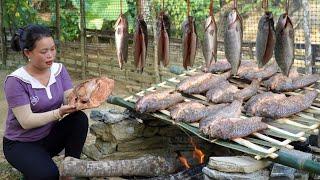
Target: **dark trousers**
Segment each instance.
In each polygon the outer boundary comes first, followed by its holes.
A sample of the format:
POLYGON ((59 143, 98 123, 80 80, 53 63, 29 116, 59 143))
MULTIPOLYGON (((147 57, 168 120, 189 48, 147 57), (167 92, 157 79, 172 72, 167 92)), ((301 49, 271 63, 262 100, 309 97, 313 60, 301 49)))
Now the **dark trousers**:
POLYGON ((81 111, 78 111, 70 114, 56 124, 51 131, 49 135, 42 139, 38 141, 34 142, 25 142, 13 141, 6 138, 3 139, 3 151, 6 158, 9 163, 23 174, 25 179, 30 179, 34 180, 43 179, 49 180, 54 179, 59 179, 59 172, 58 168, 52 159, 52 157, 56 155, 64 149, 65 149, 65 156, 69 156, 79 158, 82 151, 83 146, 86 139, 88 128, 88 119, 85 113, 81 111))

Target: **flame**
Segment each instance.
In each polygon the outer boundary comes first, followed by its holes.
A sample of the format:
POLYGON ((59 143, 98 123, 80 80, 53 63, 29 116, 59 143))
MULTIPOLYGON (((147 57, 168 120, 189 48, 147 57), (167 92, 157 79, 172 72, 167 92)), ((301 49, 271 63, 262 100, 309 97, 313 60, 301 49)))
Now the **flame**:
POLYGON ((203 164, 204 163, 204 159, 205 155, 199 148, 198 149, 195 142, 192 137, 191 139, 190 137, 191 144, 193 145, 194 149, 193 154, 193 158, 196 158, 200 164, 203 164))
POLYGON ((186 158, 179 152, 177 152, 178 156, 178 158, 185 168, 186 167, 188 170, 190 167, 190 166, 188 162, 187 158, 186 158))

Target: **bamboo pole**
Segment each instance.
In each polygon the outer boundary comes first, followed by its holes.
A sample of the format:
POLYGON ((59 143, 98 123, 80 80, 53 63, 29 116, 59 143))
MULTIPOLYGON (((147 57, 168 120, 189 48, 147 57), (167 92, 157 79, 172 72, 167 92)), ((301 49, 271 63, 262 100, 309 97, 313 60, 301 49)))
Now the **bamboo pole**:
POLYGON ((82 66, 81 77, 82 79, 86 79, 86 72, 87 60, 85 52, 86 42, 86 33, 85 28, 86 30, 85 12, 85 2, 84 0, 80 0, 80 22, 81 40, 81 48, 82 66))
POLYGON ((5 67, 6 67, 7 52, 6 45, 6 40, 5 36, 6 36, 3 22, 4 18, 3 15, 4 5, 4 1, 2 0, 0 0, 0 36, 1 40, 0 38, 1 44, 1 54, 2 66, 5 67))
POLYGON ((59 61, 61 58, 61 49, 60 44, 61 44, 60 40, 61 42, 60 34, 61 30, 60 27, 61 29, 60 24, 60 0, 57 0, 55 1, 56 5, 55 3, 56 17, 56 39, 58 43, 59 47, 58 45, 57 54, 58 54, 57 58, 58 56, 57 60, 59 61))

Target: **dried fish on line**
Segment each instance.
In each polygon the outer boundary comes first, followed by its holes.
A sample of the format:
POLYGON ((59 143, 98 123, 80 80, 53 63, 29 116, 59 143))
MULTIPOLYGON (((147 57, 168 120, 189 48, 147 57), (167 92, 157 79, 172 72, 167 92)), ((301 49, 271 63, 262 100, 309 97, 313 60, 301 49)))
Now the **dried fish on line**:
POLYGON ((171 90, 163 90, 165 91, 160 91, 152 93, 151 93, 140 98, 136 103, 135 107, 136 111, 140 112, 141 113, 150 112, 154 112, 159 110, 163 110, 168 108, 184 100, 184 97, 179 93, 175 91, 171 90))
POLYGON ((123 15, 125 14, 121 14, 117 20, 115 26, 115 38, 117 54, 118 61, 120 69, 124 68, 123 67, 123 64, 127 62, 128 56, 128 23, 127 18, 123 15))
POLYGON ((209 135, 209 137, 214 138, 229 139, 240 138, 245 137, 255 132, 267 129, 268 128, 267 124, 261 122, 262 118, 260 117, 253 117, 245 119, 237 118, 226 118, 218 119, 212 122, 208 127, 208 131, 206 135, 209 135))
POLYGON ((294 54, 295 50, 294 43, 294 33, 293 24, 287 12, 281 15, 280 15, 276 28, 276 42, 274 52, 276 61, 281 70, 284 75, 288 76, 289 73, 294 61, 294 54))
POLYGON ((205 21, 205 25, 204 30, 205 28, 203 46, 203 54, 205 59, 205 63, 206 67, 209 67, 212 62, 216 62, 217 60, 217 44, 218 46, 217 39, 217 25, 213 16, 209 16, 205 21))
POLYGON ((246 106, 246 110, 247 114, 258 116, 275 119, 278 118, 287 117, 294 114, 302 111, 310 107, 313 102, 316 98, 318 94, 317 91, 305 91, 305 94, 298 95, 286 97, 285 95, 281 94, 276 94, 269 92, 257 95, 251 98, 248 102, 246 106))
POLYGON ((228 14, 225 23, 224 45, 225 49, 225 54, 226 58, 229 62, 231 65, 232 69, 232 73, 233 75, 237 75, 238 69, 240 65, 241 59, 241 52, 243 37, 243 32, 242 19, 239 13, 235 7, 228 14))
POLYGON ((159 66, 161 61, 164 67, 166 67, 169 63, 169 46, 170 28, 170 20, 168 16, 162 10, 159 15, 157 21, 157 27, 156 25, 157 35, 156 37, 157 45, 158 62, 159 66))
POLYGON ((137 69, 140 73, 142 73, 146 62, 147 50, 148 40, 147 25, 145 21, 144 20, 142 15, 139 15, 136 21, 134 37, 134 57, 135 65, 137 69))
POLYGON ((183 67, 186 69, 193 66, 196 54, 197 42, 197 36, 194 17, 190 16, 187 17, 187 18, 182 24, 183 38, 182 36, 183 50, 183 67))
POLYGON ((258 64, 259 68, 261 68, 266 64, 267 64, 273 55, 273 51, 275 46, 275 42, 276 40, 275 35, 274 22, 272 13, 267 11, 261 18, 259 21, 256 42, 256 57, 258 64))

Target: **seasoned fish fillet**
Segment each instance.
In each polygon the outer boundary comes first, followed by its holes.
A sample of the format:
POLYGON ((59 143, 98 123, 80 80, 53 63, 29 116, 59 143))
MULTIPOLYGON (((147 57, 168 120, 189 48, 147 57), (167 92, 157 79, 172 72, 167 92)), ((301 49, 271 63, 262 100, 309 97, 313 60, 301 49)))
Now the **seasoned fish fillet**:
POLYGON ((192 102, 186 102, 180 103, 170 108, 170 114, 173 120, 174 119, 176 121, 191 122, 195 122, 199 120, 205 116, 205 112, 206 106, 200 103, 190 101, 192 102))
POLYGON ((209 67, 208 68, 204 68, 203 72, 209 72, 213 73, 224 72, 231 70, 231 64, 226 60, 222 60, 218 61, 212 61, 209 67))
MULTIPOLYGON (((294 90, 309 86, 309 85, 313 84, 319 80, 320 78, 320 76, 317 74, 308 75, 300 76, 302 75, 296 77, 295 74, 291 75, 291 72, 290 72, 288 78, 287 76, 282 74, 283 73, 278 73, 266 81, 264 83, 266 87, 270 90, 277 92, 294 91, 294 90)), ((291 71, 293 68, 291 68, 291 71)))
POLYGON ((315 91, 305 91, 307 92, 303 95, 299 95, 281 98, 282 99, 274 98, 270 98, 267 100, 259 101, 261 102, 254 105, 255 111, 251 111, 250 113, 254 115, 263 117, 272 118, 278 118, 287 117, 294 114, 304 110, 310 107, 312 103, 317 96, 318 93, 315 91))
POLYGON ((136 111, 141 112, 139 113, 150 112, 154 112, 158 110, 161 110, 166 109, 184 100, 184 98, 180 93, 170 90, 166 90, 164 91, 156 92, 146 95, 138 100, 136 104, 136 111))
POLYGON ((213 121, 209 124, 208 129, 207 135, 208 135, 213 138, 230 139, 245 137, 255 132, 262 130, 267 129, 267 124, 261 122, 262 117, 254 117, 246 119, 236 118, 224 118, 213 121))
POLYGON ((176 89, 181 92, 186 92, 189 88, 196 87, 203 82, 209 79, 214 75, 210 73, 204 73, 202 74, 198 74, 187 78, 182 80, 181 82, 177 84, 177 88, 176 89))
POLYGON ((240 99, 247 100, 256 94, 257 94, 260 85, 260 81, 258 80, 253 80, 250 85, 241 90, 238 91, 234 93, 229 93, 222 97, 222 98, 221 102, 228 103, 229 103, 237 99, 240 99))
POLYGON ((251 60, 242 60, 240 66, 238 70, 238 75, 241 76, 246 73, 250 71, 254 71, 255 72, 259 70, 258 66, 256 62, 251 60))
POLYGON ((213 75, 210 73, 206 73, 193 76, 187 78, 181 81, 177 86, 177 90, 187 94, 198 94, 203 93, 216 86, 219 85, 220 81, 224 81, 231 76, 231 72, 227 72, 220 75, 213 75))
POLYGON ((263 92, 265 93, 254 95, 256 96, 251 97, 247 103, 246 103, 244 107, 248 115, 252 115, 256 114, 257 109, 259 105, 270 100, 276 100, 276 101, 284 99, 286 96, 283 94, 277 94, 270 92, 263 92))
POLYGON ((201 131, 205 134, 208 134, 209 130, 208 128, 211 122, 212 121, 213 121, 225 118, 240 117, 241 112, 242 102, 241 100, 236 100, 231 103, 231 104, 224 107, 220 109, 216 110, 216 112, 208 115, 207 117, 200 120, 199 127, 201 131))
POLYGON ((256 69, 254 66, 252 69, 248 69, 245 71, 240 72, 242 73, 238 73, 239 77, 244 79, 252 81, 254 79, 260 79, 262 80, 267 79, 277 73, 278 69, 278 68, 277 64, 273 62, 273 63, 270 64, 260 69, 256 69))
POLYGON ((237 88, 238 87, 231 84, 227 81, 221 81, 218 86, 215 87, 209 90, 206 94, 207 99, 212 102, 215 103, 222 103, 225 95, 238 92, 240 90, 237 88))

